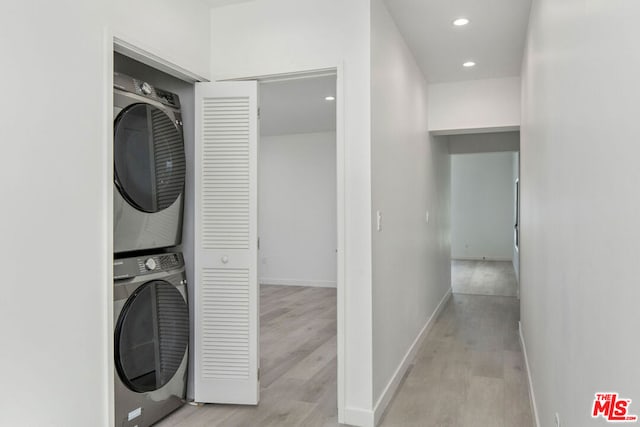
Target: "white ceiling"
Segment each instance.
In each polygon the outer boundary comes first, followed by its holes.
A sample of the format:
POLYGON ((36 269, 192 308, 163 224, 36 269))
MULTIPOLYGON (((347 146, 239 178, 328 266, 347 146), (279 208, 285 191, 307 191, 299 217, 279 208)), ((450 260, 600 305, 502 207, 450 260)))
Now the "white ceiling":
MULTIPOLYGON (((429 82, 433 83, 520 76, 520 74, 531 0, 384 0, 390 12, 429 82), (467 17, 471 22, 466 27, 454 27, 451 22, 457 17, 467 17), (476 62, 476 66, 472 68, 462 68, 462 63, 470 60, 476 62)), ((204 0, 213 7, 246 2, 254 0, 204 0)))
POLYGON ((336 127, 336 101, 326 101, 325 96, 336 96, 336 78, 334 74, 329 76, 300 78, 291 80, 264 82, 260 84, 260 106, 261 116, 260 125, 261 135, 266 136, 289 134, 335 131, 336 127))
POLYGON ((253 1, 251 0, 204 0, 212 7, 216 7, 245 2, 249 1, 253 1))
POLYGON ((385 0, 390 12, 428 80, 432 83, 519 76, 520 72, 531 0, 385 0), (458 17, 467 17, 471 22, 466 27, 454 27, 451 22, 458 17), (462 68, 462 63, 469 60, 474 61, 477 65, 472 68, 462 68))

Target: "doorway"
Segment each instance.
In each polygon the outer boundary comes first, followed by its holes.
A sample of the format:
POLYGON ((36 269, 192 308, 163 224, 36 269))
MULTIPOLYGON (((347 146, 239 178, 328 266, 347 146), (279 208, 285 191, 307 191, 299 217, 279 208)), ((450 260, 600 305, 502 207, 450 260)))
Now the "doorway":
POLYGON ((261 401, 259 410, 268 415, 277 401, 287 400, 292 409, 288 416, 299 425, 337 423, 337 223, 336 74, 301 78, 264 80, 259 83, 260 105, 260 136, 258 146, 258 220, 259 246, 258 279, 260 287, 260 339, 261 401))
POLYGON ((519 266, 517 206, 518 194, 516 187, 519 176, 519 132, 505 132, 492 134, 449 136, 451 159, 451 224, 452 292, 460 294, 518 297, 518 274, 519 266))

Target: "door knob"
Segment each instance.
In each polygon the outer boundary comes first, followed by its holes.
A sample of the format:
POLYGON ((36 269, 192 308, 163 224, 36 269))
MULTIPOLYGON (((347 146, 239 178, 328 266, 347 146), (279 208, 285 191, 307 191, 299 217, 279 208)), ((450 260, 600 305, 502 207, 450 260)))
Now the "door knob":
POLYGON ((221 259, 222 263, 227 264, 229 260, 228 256, 222 256, 221 259))

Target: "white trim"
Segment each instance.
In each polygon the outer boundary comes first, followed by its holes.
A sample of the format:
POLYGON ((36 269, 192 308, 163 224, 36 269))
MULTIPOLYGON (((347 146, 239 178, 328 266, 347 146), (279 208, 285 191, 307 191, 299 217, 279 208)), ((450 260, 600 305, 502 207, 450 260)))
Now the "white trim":
POLYGON ((103 270, 102 275, 105 279, 106 283, 103 290, 106 299, 105 312, 103 316, 106 344, 106 350, 103 361, 105 368, 106 380, 106 419, 106 425, 111 426, 115 425, 114 364, 114 343, 113 336, 114 330, 113 289, 113 184, 113 75, 114 68, 113 63, 113 37, 112 30, 108 27, 104 27, 103 34, 103 115, 102 157, 104 161, 101 173, 102 184, 104 192, 102 202, 104 213, 102 228, 103 238, 103 270))
POLYGON ((264 74, 257 74, 250 72, 240 72, 232 74, 224 74, 213 76, 215 81, 240 80, 256 80, 267 83, 277 81, 283 81, 293 79, 312 77, 318 77, 335 74, 340 78, 343 74, 342 70, 343 66, 342 62, 337 64, 319 64, 295 70, 284 71, 280 71, 264 74))
POLYGON ((398 389, 405 374, 411 363, 415 357, 422 343, 432 328, 435 322, 443 310, 452 295, 452 290, 449 288, 426 323, 409 348, 403 359, 386 386, 378 400, 374 408, 374 426, 379 423, 388 405, 398 389))
MULTIPOLYGON (((256 79, 262 84, 267 84, 311 78, 334 76, 337 76, 336 67, 326 69, 314 70, 297 72, 284 74, 266 75, 256 79)), ((231 79, 226 79, 235 81, 242 80, 255 80, 255 77, 247 77, 249 78, 231 79)))
POLYGON ((346 351, 347 345, 345 340, 346 334, 345 320, 346 316, 346 196, 346 151, 345 126, 344 65, 340 63, 335 67, 336 73, 336 180, 337 224, 337 273, 336 277, 337 299, 337 395, 338 421, 344 424, 346 401, 346 351))
POLYGON ((540 423, 537 408, 533 386, 531 372, 527 354, 525 342, 522 330, 522 325, 520 321, 518 323, 520 341, 524 358, 528 381, 529 387, 529 391, 530 403, 533 414, 536 427, 540 427, 540 423))
POLYGON ((208 81, 208 79, 184 68, 134 44, 126 40, 121 36, 113 36, 113 51, 124 55, 172 76, 189 83, 208 81))
POLYGON ((429 129, 430 134, 435 136, 454 135, 474 134, 483 133, 492 133, 505 132, 520 131, 520 125, 508 125, 504 126, 495 126, 474 128, 454 129, 429 129))
POLYGON ((344 420, 339 422, 342 424, 346 424, 355 426, 366 427, 374 427, 374 412, 370 410, 367 410, 359 408, 348 407, 344 409, 344 420))
POLYGON ((295 286, 313 287, 332 288, 338 287, 336 281, 318 280, 309 280, 289 279, 267 278, 259 278, 259 285, 272 285, 295 286))
POLYGON ((468 261, 513 261, 513 257, 463 257, 458 256, 450 258, 453 260, 468 261))

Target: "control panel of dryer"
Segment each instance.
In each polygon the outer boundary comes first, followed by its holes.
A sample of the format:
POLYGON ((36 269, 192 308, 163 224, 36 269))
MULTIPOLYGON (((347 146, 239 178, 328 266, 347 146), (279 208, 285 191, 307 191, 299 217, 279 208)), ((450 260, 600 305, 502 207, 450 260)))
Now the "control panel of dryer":
POLYGON ((175 109, 180 109, 180 101, 177 94, 157 88, 147 82, 119 73, 114 73, 114 87, 117 89, 136 94, 159 102, 175 109))

